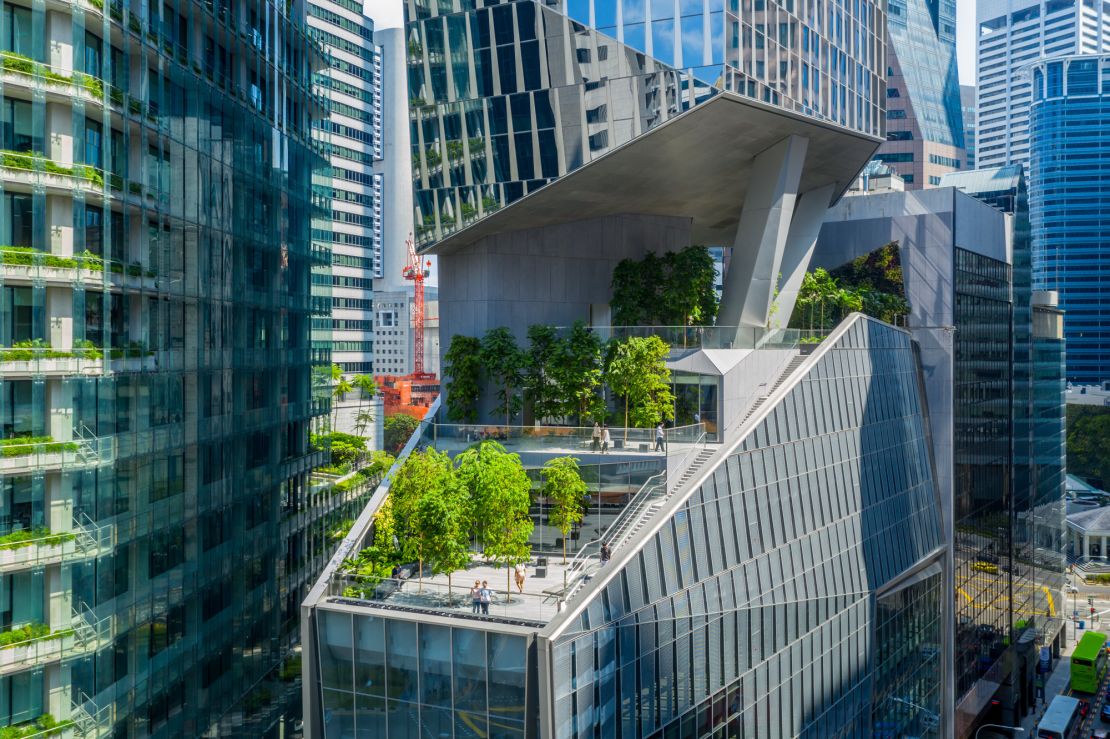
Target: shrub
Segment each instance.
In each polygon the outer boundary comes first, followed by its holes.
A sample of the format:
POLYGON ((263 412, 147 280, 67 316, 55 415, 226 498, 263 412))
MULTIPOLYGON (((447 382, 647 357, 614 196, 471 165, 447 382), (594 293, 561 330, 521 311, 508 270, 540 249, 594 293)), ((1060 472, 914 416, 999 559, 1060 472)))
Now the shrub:
POLYGON ((56 546, 65 542, 75 540, 74 533, 64 532, 52 534, 48 528, 40 527, 38 528, 15 531, 0 537, 0 550, 15 550, 35 544, 42 546, 56 546))
POLYGON ((29 57, 11 52, 3 52, 0 56, 0 68, 9 71, 30 76, 34 74, 34 62, 29 57))
POLYGON ((5 246, 0 249, 0 263, 16 265, 32 265, 34 260, 34 255, 39 252, 35 249, 28 247, 5 246))
POLYGON ((9 648, 17 644, 50 635, 50 627, 40 623, 30 623, 23 626, 4 632, 0 633, 0 649, 5 648, 9 648))
POLYGON ((5 151, 0 154, 0 165, 10 168, 17 169, 29 170, 33 169, 33 157, 29 154, 18 152, 5 151))
POLYGON ((72 720, 59 721, 48 713, 42 715, 33 721, 8 726, 0 728, 0 739, 22 739, 26 737, 41 737, 57 735, 73 727, 74 723, 72 720))

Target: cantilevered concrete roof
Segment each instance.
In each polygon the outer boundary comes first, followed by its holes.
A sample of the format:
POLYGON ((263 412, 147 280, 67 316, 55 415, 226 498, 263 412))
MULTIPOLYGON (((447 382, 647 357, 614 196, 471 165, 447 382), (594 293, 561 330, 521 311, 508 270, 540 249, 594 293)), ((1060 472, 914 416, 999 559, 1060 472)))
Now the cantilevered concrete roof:
POLYGON ((810 140, 799 188, 800 193, 833 183, 834 199, 839 198, 881 143, 880 139, 732 94, 723 92, 515 202, 424 249, 424 253, 441 254, 453 253, 493 234, 620 214, 677 216, 692 218, 692 243, 732 244, 745 197, 753 158, 792 134, 810 140))

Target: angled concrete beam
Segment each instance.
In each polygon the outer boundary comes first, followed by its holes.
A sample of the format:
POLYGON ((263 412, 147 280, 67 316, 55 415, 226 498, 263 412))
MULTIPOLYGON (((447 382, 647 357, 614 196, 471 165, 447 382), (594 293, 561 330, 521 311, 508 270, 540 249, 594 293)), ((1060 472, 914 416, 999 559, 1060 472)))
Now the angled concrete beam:
POLYGON ((798 197, 788 234, 780 268, 780 279, 776 314, 771 319, 773 326, 787 326, 795 305, 803 278, 807 270, 826 214, 833 194, 834 185, 830 184, 803 193, 798 197))
POLYGON ((718 316, 718 326, 764 327, 766 323, 794 209, 796 196, 808 146, 808 139, 797 135, 791 135, 757 155, 752 162, 747 193, 739 220, 729 267, 723 288, 722 301, 718 316))

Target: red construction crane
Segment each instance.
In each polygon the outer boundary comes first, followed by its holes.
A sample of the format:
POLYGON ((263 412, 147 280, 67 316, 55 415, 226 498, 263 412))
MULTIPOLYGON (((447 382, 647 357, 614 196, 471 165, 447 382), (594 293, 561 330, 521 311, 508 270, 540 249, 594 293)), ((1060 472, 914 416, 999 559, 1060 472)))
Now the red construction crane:
POLYGON ((414 375, 424 375, 424 322, 425 316, 424 293, 424 279, 429 275, 430 259, 423 265, 415 249, 411 232, 406 241, 409 262, 402 270, 403 278, 414 283, 413 323, 414 341, 414 358, 413 365, 414 375))

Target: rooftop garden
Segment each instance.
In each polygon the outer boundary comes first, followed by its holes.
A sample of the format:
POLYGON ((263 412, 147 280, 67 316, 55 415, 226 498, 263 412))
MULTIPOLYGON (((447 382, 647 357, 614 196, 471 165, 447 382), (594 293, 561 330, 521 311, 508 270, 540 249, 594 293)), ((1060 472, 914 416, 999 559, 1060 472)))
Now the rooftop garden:
POLYGON ((544 496, 551 508, 551 521, 566 534, 584 516, 586 487, 573 456, 550 459, 542 470, 542 486, 534 493, 532 482, 516 454, 509 453, 498 442, 486 440, 475 444, 452 459, 446 454, 430 448, 411 453, 395 473, 386 500, 373 518, 372 541, 353 558, 347 559, 340 569, 352 582, 344 589, 344 596, 372 599, 381 580, 393 577, 398 565, 415 562, 421 589, 424 574, 447 575, 449 592, 453 573, 466 568, 475 558, 506 567, 509 579, 512 567, 531 558, 531 541, 534 525, 528 513, 535 494, 544 496))
POLYGON ((454 335, 444 359, 449 420, 470 424, 478 420, 478 403, 485 386, 496 396, 498 414, 507 426, 526 408, 533 419, 576 419, 578 426, 611 421, 647 428, 673 418, 673 397, 666 360, 670 351, 669 345, 657 336, 633 337, 605 342, 581 321, 564 331, 540 323, 529 328, 527 348, 518 346, 511 332, 505 326, 489 330, 482 338, 454 335), (604 391, 616 400, 613 410, 607 408, 604 391))

